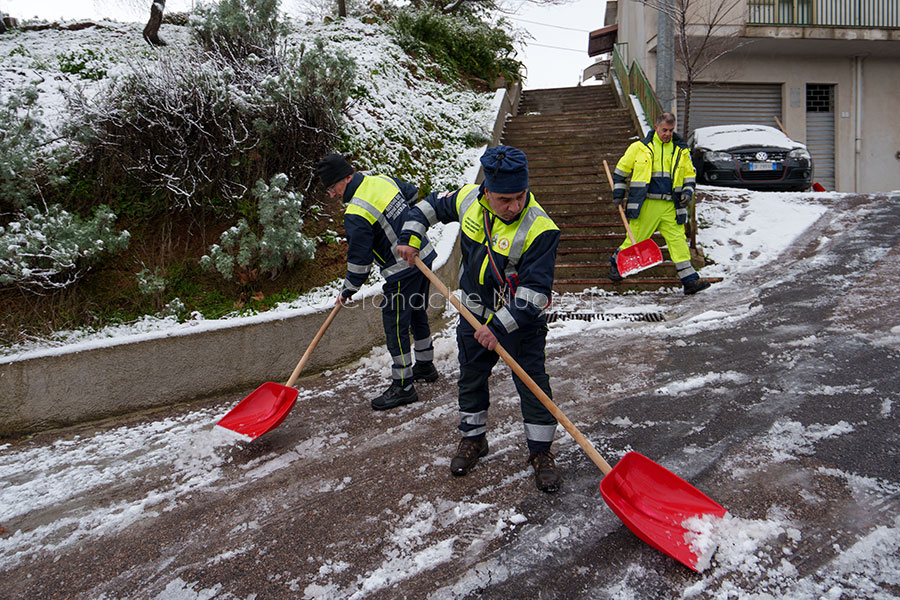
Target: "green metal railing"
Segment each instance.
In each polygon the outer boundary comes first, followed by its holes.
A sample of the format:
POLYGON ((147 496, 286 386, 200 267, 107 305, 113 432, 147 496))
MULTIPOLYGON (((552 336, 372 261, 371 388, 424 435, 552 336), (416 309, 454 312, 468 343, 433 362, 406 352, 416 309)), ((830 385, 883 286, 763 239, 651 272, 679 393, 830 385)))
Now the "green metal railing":
POLYGON ((633 61, 629 73, 629 77, 631 93, 637 96, 644 110, 648 124, 652 127, 656 124, 657 118, 664 112, 660 103, 652 87, 646 77, 637 61, 633 61))
POLYGON ((636 60, 632 61, 630 69, 626 67, 617 46, 613 48, 613 65, 615 73, 626 99, 631 95, 637 96, 642 108, 648 125, 652 128, 656 122, 657 117, 663 112, 662 106, 639 64, 636 60))
POLYGON ((748 10, 747 23, 751 25, 772 25, 812 27, 900 29, 900 2, 896 0, 748 0, 748 10))

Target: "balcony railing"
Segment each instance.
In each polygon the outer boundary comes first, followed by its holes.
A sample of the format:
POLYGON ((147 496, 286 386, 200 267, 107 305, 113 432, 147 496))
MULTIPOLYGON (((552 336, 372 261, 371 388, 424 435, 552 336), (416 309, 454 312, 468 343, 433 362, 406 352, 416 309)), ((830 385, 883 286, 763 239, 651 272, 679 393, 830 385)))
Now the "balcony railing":
POLYGON ((766 25, 812 27, 900 29, 900 0, 748 0, 748 25, 766 25))

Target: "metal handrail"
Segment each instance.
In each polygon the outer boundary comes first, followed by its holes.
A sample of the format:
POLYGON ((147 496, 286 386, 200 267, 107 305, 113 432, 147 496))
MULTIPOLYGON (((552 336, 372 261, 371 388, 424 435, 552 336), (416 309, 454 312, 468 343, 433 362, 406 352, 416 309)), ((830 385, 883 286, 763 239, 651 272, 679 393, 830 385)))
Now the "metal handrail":
POLYGON ((867 28, 900 29, 900 7, 895 0, 747 0, 747 24, 754 25, 842 28, 867 28))
POLYGON ((613 66, 618 80, 622 88, 622 90, 626 98, 630 95, 628 70, 626 67, 618 50, 618 45, 614 45, 613 50, 613 66))
POLYGON ((652 128, 655 124, 658 117, 664 112, 660 103, 652 87, 646 77, 638 62, 636 60, 632 62, 629 74, 630 88, 634 94, 638 97, 647 119, 647 124, 652 128))

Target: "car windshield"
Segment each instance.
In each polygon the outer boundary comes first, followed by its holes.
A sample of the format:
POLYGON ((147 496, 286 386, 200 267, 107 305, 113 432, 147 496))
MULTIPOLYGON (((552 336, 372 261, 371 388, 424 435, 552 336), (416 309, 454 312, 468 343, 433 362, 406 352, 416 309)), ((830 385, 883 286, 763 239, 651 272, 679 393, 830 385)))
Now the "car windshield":
POLYGON ((794 141, 777 129, 764 125, 734 125, 714 126, 697 128, 692 134, 694 146, 713 151, 721 151, 744 147, 769 147, 789 149, 800 148, 805 148, 805 145, 794 141))

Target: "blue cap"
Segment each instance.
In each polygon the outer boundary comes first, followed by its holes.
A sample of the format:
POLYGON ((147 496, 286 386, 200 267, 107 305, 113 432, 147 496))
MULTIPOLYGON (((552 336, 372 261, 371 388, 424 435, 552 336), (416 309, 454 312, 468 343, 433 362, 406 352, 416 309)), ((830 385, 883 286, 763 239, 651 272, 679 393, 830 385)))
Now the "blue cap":
POLYGON ((522 151, 514 147, 502 145, 486 149, 480 160, 485 178, 485 188, 493 193, 512 194, 520 193, 528 188, 528 176, 527 157, 522 151))

